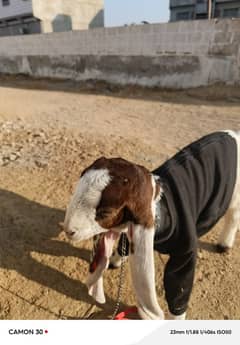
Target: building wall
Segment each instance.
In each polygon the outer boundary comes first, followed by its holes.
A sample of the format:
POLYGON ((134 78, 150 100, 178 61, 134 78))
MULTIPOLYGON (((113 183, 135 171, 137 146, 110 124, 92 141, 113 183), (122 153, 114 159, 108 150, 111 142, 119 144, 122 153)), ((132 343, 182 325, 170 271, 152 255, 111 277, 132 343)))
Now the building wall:
POLYGON ((0 36, 11 35, 19 35, 25 33, 56 32, 60 32, 92 28, 100 27, 104 27, 104 0, 9 0, 10 4, 6 6, 2 6, 2 0, 0 0, 0 36), (32 20, 26 21, 22 18, 26 15, 32 15, 32 20), (37 19, 35 21, 33 16, 37 19))
POLYGON ((238 8, 237 14, 231 14, 229 13, 228 17, 233 17, 235 16, 240 17, 240 1, 226 2, 220 2, 216 3, 215 10, 215 17, 219 17, 224 18, 222 17, 227 17, 226 12, 226 10, 234 9, 238 8))
POLYGON ((234 83, 240 84, 240 19, 235 20, 208 20, 134 26, 114 28, 107 28, 29 36, 7 37, 0 38, 0 73, 16 74, 20 73, 35 77, 46 77, 79 80, 87 80, 92 79, 125 85, 130 84, 175 88, 186 88, 212 84, 217 82, 234 83))
POLYGON ((3 2, 4 1, 0 0, 0 36, 18 35, 27 34, 40 33, 41 31, 39 20, 34 18, 32 12, 32 0, 9 0, 9 5, 3 7, 3 2))
POLYGON ((189 20, 194 19, 195 0, 169 0, 170 14, 170 22, 181 20, 189 20), (186 13, 188 13, 188 18, 181 18, 180 15, 186 13))
POLYGON ((39 21, 38 21, 34 18, 33 17, 31 21, 30 17, 26 22, 18 20, 15 24, 8 25, 6 24, 0 23, 0 36, 13 36, 25 34, 33 34, 40 33, 41 31, 41 26, 39 21))
POLYGON ((33 11, 34 15, 42 21, 42 32, 48 32, 76 30, 81 30, 90 28, 95 27, 104 27, 104 0, 56 0, 52 1, 40 0, 32 0, 33 4, 33 11))
MULTIPOLYGON (((204 0, 205 4, 199 3, 199 4, 194 0, 170 0, 170 21, 172 21, 198 19, 205 16, 207 19, 208 15, 208 0, 204 0), (205 13, 200 11, 204 6, 206 10, 205 13), (182 17, 181 14, 186 13, 186 15, 188 11, 188 16, 185 15, 185 18, 182 17)), ((226 10, 231 9, 238 8, 238 11, 233 14, 229 13, 228 17, 240 17, 240 0, 215 0, 215 6, 213 1, 212 17, 219 17, 221 18, 226 17, 226 10)))
POLYGON ((10 0, 10 5, 6 6, 3 6, 2 4, 2 0, 0 0, 0 20, 4 18, 19 16, 23 14, 27 14, 32 13, 32 1, 30 0, 10 0))
POLYGON ((170 22, 172 22, 180 20, 189 20, 194 19, 194 6, 184 6, 184 7, 172 9, 170 12, 170 22), (188 16, 183 17, 179 17, 184 14, 187 13, 188 13, 188 16))

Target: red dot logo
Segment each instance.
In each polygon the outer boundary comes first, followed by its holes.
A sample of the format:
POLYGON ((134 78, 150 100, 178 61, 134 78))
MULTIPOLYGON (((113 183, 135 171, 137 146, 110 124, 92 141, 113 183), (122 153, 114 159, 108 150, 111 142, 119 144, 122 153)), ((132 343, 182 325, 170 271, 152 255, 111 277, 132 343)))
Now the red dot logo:
POLYGON ((45 330, 45 334, 49 333, 48 332, 48 330, 45 330))

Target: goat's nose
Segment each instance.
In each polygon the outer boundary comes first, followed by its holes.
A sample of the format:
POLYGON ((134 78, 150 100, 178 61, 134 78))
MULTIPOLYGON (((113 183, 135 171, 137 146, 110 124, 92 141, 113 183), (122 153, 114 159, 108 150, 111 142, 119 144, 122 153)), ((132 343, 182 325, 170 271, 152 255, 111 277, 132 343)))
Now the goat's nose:
POLYGON ((72 237, 75 233, 74 231, 70 232, 66 232, 68 236, 72 237))

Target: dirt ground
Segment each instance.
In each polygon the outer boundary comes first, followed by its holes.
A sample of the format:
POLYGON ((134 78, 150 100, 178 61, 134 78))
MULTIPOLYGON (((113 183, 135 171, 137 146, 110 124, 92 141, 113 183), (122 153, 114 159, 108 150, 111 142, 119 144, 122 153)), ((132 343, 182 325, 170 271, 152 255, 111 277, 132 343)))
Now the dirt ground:
MULTIPOLYGON (((0 319, 81 319, 89 315, 89 308, 95 303, 88 295, 84 282, 86 278, 92 242, 88 241, 72 245, 58 229, 58 222, 64 220, 64 211, 82 169, 103 154, 108 157, 119 156, 144 165, 150 169, 157 167, 180 148, 195 139, 209 132, 222 129, 240 129, 240 88, 218 86, 185 91, 149 90, 130 87, 122 89, 99 83, 75 84, 71 82, 57 82, 42 80, 33 81, 22 78, 0 77, 0 319)), ((188 319, 240 319, 240 236, 239 232, 234 249, 229 254, 217 254, 214 245, 223 223, 221 221, 211 233, 200 240, 195 283, 188 311, 188 319)), ((118 286, 119 269, 105 272, 104 279, 107 304, 94 306, 91 310, 93 319, 110 318, 115 306, 118 286)), ((156 285, 160 305, 167 311, 162 282, 163 264, 168 258, 164 256, 160 257, 156 253, 156 285)), ((121 309, 135 304, 127 265, 121 309)))

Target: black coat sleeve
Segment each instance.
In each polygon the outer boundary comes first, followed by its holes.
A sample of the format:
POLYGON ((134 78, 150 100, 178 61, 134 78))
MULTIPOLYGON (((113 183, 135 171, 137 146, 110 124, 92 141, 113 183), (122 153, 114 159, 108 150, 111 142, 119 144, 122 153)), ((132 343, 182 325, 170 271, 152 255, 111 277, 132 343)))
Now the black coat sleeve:
POLYGON ((170 312, 175 315, 181 315, 186 311, 193 284, 197 253, 197 248, 195 247, 185 254, 171 255, 166 265, 164 273, 164 286, 165 290, 166 298, 170 312))

